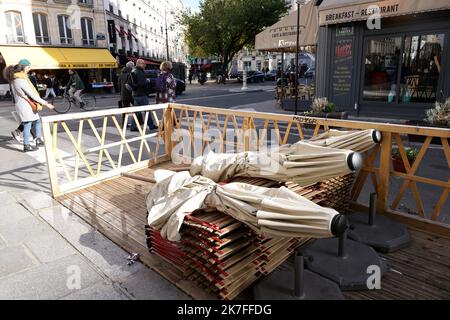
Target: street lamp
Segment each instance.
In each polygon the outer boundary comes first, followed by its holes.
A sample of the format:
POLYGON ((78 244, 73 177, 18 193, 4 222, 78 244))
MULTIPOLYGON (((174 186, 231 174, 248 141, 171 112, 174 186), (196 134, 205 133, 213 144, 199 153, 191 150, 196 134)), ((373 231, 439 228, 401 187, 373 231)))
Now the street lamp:
POLYGON ((298 113, 298 88, 299 62, 299 54, 300 26, 300 7, 305 4, 305 0, 296 0, 297 6, 297 33, 296 50, 296 54, 295 75, 295 90, 294 88, 295 96, 295 115, 299 114, 298 113))
MULTIPOLYGON (((165 24, 166 40, 166 53, 167 61, 170 61, 169 51, 168 34, 167 16, 167 10, 165 7, 165 24)), ((170 11, 170 14, 174 14, 174 10, 170 11)))

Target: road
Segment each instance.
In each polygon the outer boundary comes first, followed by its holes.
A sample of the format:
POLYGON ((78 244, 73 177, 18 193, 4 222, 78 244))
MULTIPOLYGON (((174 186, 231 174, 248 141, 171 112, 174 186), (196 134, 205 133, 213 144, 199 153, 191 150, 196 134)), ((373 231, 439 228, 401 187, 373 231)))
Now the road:
MULTIPOLYGON (((241 107, 248 104, 263 103, 267 104, 272 102, 273 108, 272 112, 277 112, 274 96, 275 95, 274 82, 267 82, 260 84, 248 84, 249 92, 236 92, 242 88, 242 84, 234 83, 230 83, 226 85, 218 85, 214 83, 208 83, 203 86, 197 84, 187 85, 187 90, 181 95, 177 97, 177 103, 222 108, 234 108, 241 107)), ((118 94, 100 94, 95 97, 97 97, 97 110, 102 109, 116 108, 118 104, 118 94)), ((42 113, 43 116, 55 113, 51 111, 45 110, 42 113)), ((74 108, 69 112, 79 112, 79 109, 74 108)), ((154 100, 152 96, 151 100, 152 104, 154 100)), ((2 105, 7 105, 3 101, 2 105)))

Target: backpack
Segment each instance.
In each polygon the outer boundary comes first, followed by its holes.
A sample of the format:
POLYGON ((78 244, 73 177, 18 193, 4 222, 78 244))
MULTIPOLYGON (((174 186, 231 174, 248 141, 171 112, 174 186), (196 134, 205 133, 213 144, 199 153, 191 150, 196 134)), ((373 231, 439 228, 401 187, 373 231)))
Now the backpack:
POLYGON ((124 86, 127 91, 132 92, 133 90, 132 84, 131 86, 130 83, 132 83, 133 85, 134 82, 131 75, 131 72, 130 72, 127 77, 126 82, 125 80, 124 86))
POLYGON ((159 92, 166 92, 167 88, 167 82, 168 74, 166 73, 162 73, 157 77, 156 82, 156 91, 159 92))

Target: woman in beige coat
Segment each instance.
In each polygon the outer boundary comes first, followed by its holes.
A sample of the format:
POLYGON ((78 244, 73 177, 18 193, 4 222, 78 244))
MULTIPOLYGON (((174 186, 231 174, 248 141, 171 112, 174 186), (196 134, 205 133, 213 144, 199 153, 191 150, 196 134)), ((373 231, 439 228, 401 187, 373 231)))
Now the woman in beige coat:
POLYGON ((44 145, 42 139, 40 118, 38 112, 34 112, 29 101, 48 107, 49 109, 53 109, 54 107, 46 101, 42 99, 37 91, 29 79, 27 74, 31 69, 31 63, 25 59, 21 59, 19 64, 13 67, 8 67, 7 78, 10 83, 17 114, 22 122, 24 128, 23 135, 24 152, 28 152, 33 151, 44 145), (31 131, 33 127, 36 140, 36 147, 30 146, 31 131))

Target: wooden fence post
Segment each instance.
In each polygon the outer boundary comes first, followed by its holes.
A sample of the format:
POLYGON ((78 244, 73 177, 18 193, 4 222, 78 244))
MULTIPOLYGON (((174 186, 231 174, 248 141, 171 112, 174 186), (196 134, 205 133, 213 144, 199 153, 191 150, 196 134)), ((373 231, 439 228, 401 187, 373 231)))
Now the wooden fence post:
POLYGON ((392 158, 392 132, 383 132, 383 136, 381 146, 381 154, 379 175, 379 181, 377 191, 378 196, 377 209, 378 213, 385 213, 388 207, 388 201, 390 181, 390 175, 392 158))
POLYGON ((250 149, 250 130, 249 132, 250 127, 249 118, 247 117, 245 117, 243 121, 243 123, 242 130, 243 128, 244 145, 245 151, 249 151, 250 149))
POLYGON ((164 113, 163 119, 164 129, 164 135, 165 151, 166 155, 170 157, 171 158, 173 147, 172 135, 174 131, 174 123, 173 110, 171 105, 169 104, 164 113))
MULTIPOLYGON (((56 154, 57 150, 52 147, 52 144, 56 141, 57 137, 52 137, 50 129, 50 122, 42 122, 42 131, 45 143, 45 149, 47 160, 48 169, 51 186, 52 195, 54 199, 60 195, 60 191, 58 183, 58 180, 56 172, 56 154)), ((57 134, 57 130, 55 130, 54 134, 57 134)), ((53 124, 57 126, 57 123, 53 124)))

